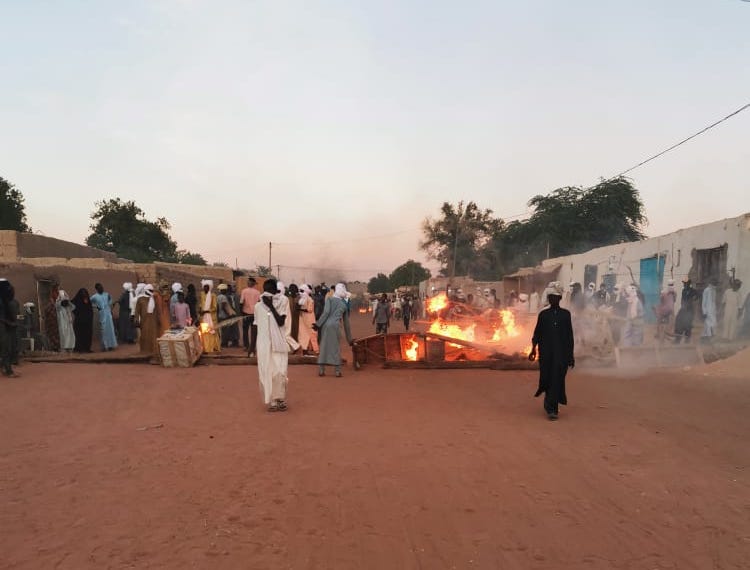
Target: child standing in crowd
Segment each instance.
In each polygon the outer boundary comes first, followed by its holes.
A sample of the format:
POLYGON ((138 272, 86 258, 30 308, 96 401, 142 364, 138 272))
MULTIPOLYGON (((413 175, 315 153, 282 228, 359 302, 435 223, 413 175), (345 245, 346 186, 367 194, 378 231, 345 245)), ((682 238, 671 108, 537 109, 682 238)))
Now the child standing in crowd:
POLYGON ((177 301, 172 307, 172 315, 171 313, 172 320, 177 327, 182 328, 186 327, 191 323, 190 310, 189 306, 185 301, 185 295, 181 290, 177 294, 177 301))

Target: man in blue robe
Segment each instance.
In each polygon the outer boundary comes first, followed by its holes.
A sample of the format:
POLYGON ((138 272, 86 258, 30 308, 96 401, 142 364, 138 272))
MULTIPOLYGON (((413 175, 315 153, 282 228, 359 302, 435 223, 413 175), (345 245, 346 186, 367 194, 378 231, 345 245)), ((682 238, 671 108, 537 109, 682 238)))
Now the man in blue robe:
POLYGON ((90 297, 91 305, 97 309, 101 329, 102 343, 102 347, 104 351, 110 351, 117 347, 117 343, 112 314, 112 299, 109 293, 105 292, 100 282, 95 284, 96 293, 90 297))

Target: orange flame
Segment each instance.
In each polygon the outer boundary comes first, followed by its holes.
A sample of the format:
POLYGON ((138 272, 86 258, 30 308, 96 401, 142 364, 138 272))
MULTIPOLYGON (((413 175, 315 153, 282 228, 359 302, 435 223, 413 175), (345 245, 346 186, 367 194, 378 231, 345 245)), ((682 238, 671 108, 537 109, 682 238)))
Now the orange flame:
POLYGON ((405 350, 406 359, 410 361, 416 361, 418 357, 418 350, 419 344, 414 336, 406 339, 409 344, 409 348, 405 350))
POLYGON ((505 338, 511 338, 519 336, 521 333, 515 323, 515 317, 512 311, 508 310, 502 310, 497 313, 499 313, 501 321, 499 325, 494 328, 493 335, 491 341, 498 342, 505 338))
POLYGON ((358 309, 358 312, 361 314, 365 314, 369 311, 368 310, 367 308, 362 307, 358 309))
POLYGON ((200 325, 200 329, 201 333, 208 333, 212 332, 210 326, 207 324, 209 323, 202 322, 200 325))
POLYGON ((446 293, 441 293, 427 300, 427 311, 431 313, 436 313, 444 309, 448 306, 448 299, 446 293))
POLYGON ((429 332, 452 338, 473 342, 475 339, 475 332, 476 324, 472 323, 467 327, 461 327, 460 325, 446 322, 439 319, 431 323, 428 333, 429 332))

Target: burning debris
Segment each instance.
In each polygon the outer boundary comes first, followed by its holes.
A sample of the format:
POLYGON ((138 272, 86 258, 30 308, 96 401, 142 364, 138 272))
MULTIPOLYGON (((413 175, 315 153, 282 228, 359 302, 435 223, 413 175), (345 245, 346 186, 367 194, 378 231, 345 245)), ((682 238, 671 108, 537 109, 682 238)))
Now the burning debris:
POLYGON ((531 347, 529 342, 531 334, 527 323, 522 324, 517 320, 518 316, 511 310, 489 309, 479 312, 467 305, 449 300, 444 293, 428 300, 426 309, 432 320, 425 324, 426 332, 402 333, 392 333, 367 337, 356 341, 353 347, 354 364, 356 368, 369 361, 383 362, 385 366, 518 368, 527 369, 535 366, 526 359, 531 347))

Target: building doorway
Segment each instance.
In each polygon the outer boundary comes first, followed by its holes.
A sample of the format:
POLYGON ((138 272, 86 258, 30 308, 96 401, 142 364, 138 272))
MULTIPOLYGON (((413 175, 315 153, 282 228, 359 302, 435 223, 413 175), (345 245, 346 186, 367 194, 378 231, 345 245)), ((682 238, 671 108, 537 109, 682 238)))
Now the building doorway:
POLYGON ((37 309, 36 314, 33 318, 34 322, 35 330, 39 331, 38 336, 39 343, 44 350, 49 350, 49 341, 46 333, 45 310, 49 302, 52 289, 57 285, 55 281, 48 279, 37 279, 37 309))
POLYGON ((640 260, 640 289, 645 298, 644 307, 644 318, 647 322, 652 323, 656 321, 656 317, 652 307, 659 304, 665 264, 665 256, 657 256, 640 260))

